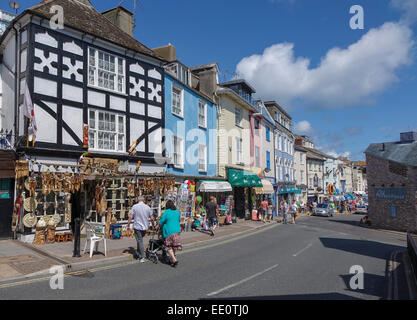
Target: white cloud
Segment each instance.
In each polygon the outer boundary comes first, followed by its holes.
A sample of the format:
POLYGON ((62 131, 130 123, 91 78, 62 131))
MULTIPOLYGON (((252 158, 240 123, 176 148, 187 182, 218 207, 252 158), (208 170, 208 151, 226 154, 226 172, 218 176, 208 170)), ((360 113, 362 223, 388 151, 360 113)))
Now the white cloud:
POLYGON ((294 124, 294 132, 299 135, 307 135, 313 132, 313 129, 309 121, 303 120, 305 121, 301 121, 294 124))
POLYGON ((351 155, 351 152, 349 151, 344 152, 340 153, 337 152, 333 150, 327 150, 325 149, 321 151, 324 152, 326 154, 335 158, 337 158, 341 157, 350 159, 351 155))
POLYGON ((403 11, 403 15, 400 21, 408 25, 411 25, 417 22, 417 0, 391 0, 391 5, 395 8, 403 11))
POLYGON ((414 44, 411 29, 404 24, 396 23, 386 23, 379 28, 370 30, 358 41, 345 49, 335 48, 328 51, 316 68, 311 68, 309 58, 295 57, 294 44, 290 43, 279 43, 265 49, 262 55, 254 55, 241 59, 236 68, 236 72, 239 76, 244 78, 256 88, 257 92, 262 99, 276 100, 287 107, 296 100, 300 99, 317 108, 340 108, 374 103, 376 96, 398 79, 396 73, 400 68, 412 63, 412 51, 414 44))

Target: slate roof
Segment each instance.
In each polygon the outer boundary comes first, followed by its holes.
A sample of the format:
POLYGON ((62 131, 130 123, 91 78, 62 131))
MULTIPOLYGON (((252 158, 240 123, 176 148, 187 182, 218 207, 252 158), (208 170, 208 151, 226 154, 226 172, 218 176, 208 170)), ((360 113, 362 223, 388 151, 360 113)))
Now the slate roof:
POLYGON ((59 5, 64 9, 65 19, 65 24, 76 29, 83 31, 114 43, 121 46, 157 59, 164 61, 165 60, 153 51, 123 31, 111 22, 94 8, 88 0, 47 0, 24 11, 50 19, 56 12, 51 13, 50 8, 55 5, 59 5))
POLYGON ((402 164, 406 166, 417 167, 417 142, 408 143, 394 142, 390 142, 388 143, 384 143, 384 151, 382 151, 382 147, 383 143, 370 144, 366 150, 365 154, 378 158, 387 160, 402 164))

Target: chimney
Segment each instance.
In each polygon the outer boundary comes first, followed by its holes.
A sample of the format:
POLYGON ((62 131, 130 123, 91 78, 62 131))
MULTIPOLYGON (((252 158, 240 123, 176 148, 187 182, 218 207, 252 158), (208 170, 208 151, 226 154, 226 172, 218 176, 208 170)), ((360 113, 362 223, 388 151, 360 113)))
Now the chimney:
MULTIPOLYGON (((128 34, 132 37, 134 37, 134 20, 133 13, 121 6, 109 10, 102 13, 103 17, 104 16, 123 31, 128 34)), ((89 2, 88 0, 84 0, 84 1, 89 2)))
POLYGON ((417 132, 403 132, 405 133, 400 133, 400 142, 403 143, 411 143, 417 141, 417 132))
POLYGON ((380 152, 381 151, 385 151, 385 143, 382 143, 381 148, 380 152))
POLYGON ((198 76, 199 80, 199 91, 215 100, 215 92, 217 91, 218 79, 218 75, 219 69, 217 63, 212 63, 208 64, 194 67, 191 68, 193 74, 198 76))
POLYGON ((168 45, 161 47, 153 49, 152 50, 157 54, 169 62, 172 62, 176 60, 176 49, 173 45, 169 44, 168 45))

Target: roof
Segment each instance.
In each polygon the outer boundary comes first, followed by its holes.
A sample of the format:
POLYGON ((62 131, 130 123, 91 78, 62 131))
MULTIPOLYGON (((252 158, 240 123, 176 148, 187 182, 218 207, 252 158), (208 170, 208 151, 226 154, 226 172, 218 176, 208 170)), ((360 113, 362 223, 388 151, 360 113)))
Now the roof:
POLYGON ((277 107, 285 116, 289 118, 289 120, 292 120, 292 117, 285 111, 283 107, 282 107, 275 101, 265 101, 264 103, 266 106, 271 105, 277 107))
POLYGON ((190 67, 190 70, 194 71, 207 70, 214 68, 215 68, 218 73, 220 71, 219 68, 219 67, 217 62, 213 63, 212 63, 201 65, 190 67))
POLYGON ((264 119, 265 120, 270 124, 273 126, 275 126, 275 122, 274 120, 263 103, 261 105, 261 112, 264 119))
POLYGON ((216 89, 216 94, 218 95, 227 94, 233 97, 240 102, 241 105, 245 105, 248 109, 255 112, 259 111, 255 109, 255 106, 254 106, 248 101, 241 96, 233 90, 227 87, 218 87, 217 91, 216 89))
POLYGON ((301 147, 307 151, 307 158, 311 158, 313 159, 320 160, 324 161, 329 158, 334 159, 334 158, 315 149, 313 149, 306 147, 301 147))
POLYGON ((62 7, 65 13, 65 24, 69 26, 109 41, 121 46, 146 55, 163 61, 165 60, 153 51, 123 31, 95 9, 88 0, 47 0, 26 10, 24 13, 31 13, 49 19, 53 17, 56 11, 50 10, 52 6, 58 5, 62 7))
POLYGON ((246 80, 242 79, 236 79, 234 80, 228 81, 220 83, 219 85, 221 86, 225 86, 227 87, 236 84, 242 84, 248 88, 251 93, 256 93, 256 91, 246 80))
POLYGON ((406 166, 417 167, 417 142, 408 143, 394 142, 390 142, 388 143, 382 143, 370 144, 366 150, 364 154, 378 158, 387 160, 402 164, 406 166), (382 147, 384 144, 384 152, 382 147))
POLYGON ((294 145, 294 149, 297 151, 298 151, 306 153, 308 152, 306 149, 300 146, 294 145))

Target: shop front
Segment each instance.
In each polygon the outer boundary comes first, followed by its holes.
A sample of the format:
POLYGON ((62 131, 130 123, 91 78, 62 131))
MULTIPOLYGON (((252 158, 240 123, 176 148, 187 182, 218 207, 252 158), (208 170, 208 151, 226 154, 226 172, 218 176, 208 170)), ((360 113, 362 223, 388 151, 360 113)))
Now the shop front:
POLYGON ((13 209, 14 195, 15 161, 16 157, 14 152, 9 150, 0 150, 0 239, 10 238, 13 236, 12 229, 12 215, 13 209))
POLYGON ((254 172, 237 169, 228 168, 228 180, 233 189, 233 194, 235 205, 236 214, 238 218, 243 218, 250 219, 251 212, 254 208, 255 200, 255 193, 253 189, 257 187, 263 187, 261 179, 254 172))
POLYGON ((261 179, 262 185, 262 187, 255 187, 255 203, 254 208, 258 211, 256 215, 252 215, 252 220, 258 220, 259 215, 260 213, 259 211, 261 207, 261 202, 265 200, 269 201, 270 200, 273 204, 274 207, 275 198, 274 193, 274 188, 272 184, 269 180, 265 179, 261 179))
POLYGON ((48 162, 19 161, 19 166, 16 170, 16 203, 21 203, 20 209, 15 205, 16 221, 16 230, 21 241, 39 244, 71 240, 74 229, 75 218, 103 226, 107 238, 117 239, 123 237, 132 237, 126 227, 128 216, 132 206, 138 202, 139 196, 144 197, 146 202, 152 209, 155 216, 159 216, 167 198, 172 192, 175 182, 172 176, 161 173, 139 173, 140 163, 136 165, 136 170, 131 171, 121 169, 122 165, 116 160, 92 158, 83 158, 76 164, 53 164, 48 162))
POLYGON ((283 184, 279 185, 277 190, 278 204, 285 200, 288 204, 291 204, 292 201, 297 199, 296 198, 295 195, 297 194, 301 194, 301 190, 296 189, 295 185, 281 185, 283 184))
POLYGON ((200 207, 197 210, 200 214, 204 209, 205 204, 210 201, 211 196, 216 197, 216 201, 219 207, 219 222, 222 226, 224 224, 231 223, 235 219, 234 208, 233 189, 230 183, 226 181, 201 181, 198 188, 199 194, 196 204, 200 207))

